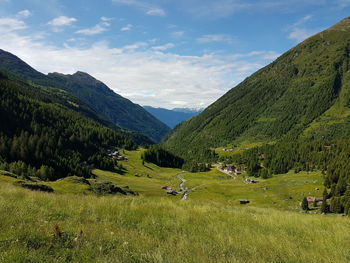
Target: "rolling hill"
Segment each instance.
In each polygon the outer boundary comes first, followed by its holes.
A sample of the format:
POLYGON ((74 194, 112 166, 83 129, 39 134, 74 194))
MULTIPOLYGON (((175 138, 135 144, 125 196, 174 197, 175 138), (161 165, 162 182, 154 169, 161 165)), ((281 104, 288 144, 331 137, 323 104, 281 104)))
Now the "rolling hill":
POLYGON ((5 70, 23 79, 39 85, 56 88, 64 90, 77 97, 88 105, 107 120, 123 128, 139 132, 149 137, 156 142, 160 141, 170 129, 163 123, 150 114, 139 105, 133 103, 129 100, 115 93, 104 84, 86 73, 78 72, 72 75, 66 75, 57 73, 53 73, 46 75, 39 72, 34 69, 14 55, 0 49, 0 69, 5 70))
POLYGON ((177 154, 184 156, 193 155, 199 149, 222 146, 245 142, 270 142, 282 140, 321 140, 349 138, 350 132, 350 18, 346 18, 337 24, 322 32, 304 41, 281 56, 274 62, 258 71, 231 90, 197 116, 181 124, 170 133, 164 143, 165 147, 177 154))

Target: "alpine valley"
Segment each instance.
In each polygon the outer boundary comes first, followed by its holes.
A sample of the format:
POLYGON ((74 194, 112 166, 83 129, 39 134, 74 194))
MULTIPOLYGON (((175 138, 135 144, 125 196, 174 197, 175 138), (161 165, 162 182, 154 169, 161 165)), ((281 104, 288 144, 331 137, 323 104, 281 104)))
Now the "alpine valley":
MULTIPOLYGON (((180 109, 169 110, 138 105, 117 94, 99 80, 81 71, 72 74, 50 73, 46 75, 34 69, 15 55, 0 49, 0 262, 277 262, 349 262, 350 210, 350 18, 346 18, 333 26, 305 40, 247 78, 204 110, 184 112, 180 109)), ((165 12, 141 1, 113 1, 147 10, 147 15, 166 16, 165 12)), ((106 27, 111 20, 103 16, 99 28, 106 27)), ((206 42, 210 36, 198 41, 206 42)))

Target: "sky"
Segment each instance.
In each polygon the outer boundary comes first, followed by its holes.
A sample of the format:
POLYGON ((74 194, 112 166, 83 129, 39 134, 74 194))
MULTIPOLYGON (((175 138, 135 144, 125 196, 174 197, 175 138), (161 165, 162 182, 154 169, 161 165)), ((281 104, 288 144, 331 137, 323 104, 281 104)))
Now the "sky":
POLYGON ((202 108, 208 106, 251 74, 274 60, 283 53, 312 35, 327 28, 350 15, 350 0, 150 0, 0 0, 0 48, 16 55, 42 73, 57 72, 73 75, 76 71, 86 72, 108 85, 112 90, 138 104, 167 108, 202 108))

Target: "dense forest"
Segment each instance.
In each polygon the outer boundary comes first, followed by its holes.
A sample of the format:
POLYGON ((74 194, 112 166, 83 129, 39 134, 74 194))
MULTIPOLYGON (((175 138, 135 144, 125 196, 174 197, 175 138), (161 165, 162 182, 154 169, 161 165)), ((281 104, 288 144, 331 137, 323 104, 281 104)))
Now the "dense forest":
POLYGON ((192 172, 200 172, 209 171, 211 167, 211 163, 217 159, 217 156, 214 151, 208 150, 210 151, 203 151, 204 154, 202 159, 207 160, 204 162, 198 162, 197 158, 192 159, 192 158, 183 159, 166 150, 158 145, 151 145, 142 155, 142 161, 150 162, 162 167, 181 168, 187 171, 192 172))
POLYGON ((184 160, 183 159, 176 156, 157 145, 152 145, 154 146, 150 146, 147 150, 143 152, 142 156, 142 160, 148 162, 150 162, 162 167, 179 168, 181 168, 184 162, 184 160))
MULTIPOLYGON (((0 132, 0 169, 11 171, 20 175, 38 177, 42 180, 53 180, 72 175, 89 177, 89 167, 93 166, 109 170, 114 168, 115 162, 107 157, 106 150, 111 147, 123 147, 127 149, 135 149, 138 145, 132 140, 133 134, 117 128, 113 129, 105 126, 86 116, 82 110, 85 106, 72 98, 56 90, 29 84, 16 79, 9 78, 7 74, 1 72, 0 77, 0 132)), ((135 135, 138 141, 142 141, 148 145, 151 141, 141 136, 135 135)))

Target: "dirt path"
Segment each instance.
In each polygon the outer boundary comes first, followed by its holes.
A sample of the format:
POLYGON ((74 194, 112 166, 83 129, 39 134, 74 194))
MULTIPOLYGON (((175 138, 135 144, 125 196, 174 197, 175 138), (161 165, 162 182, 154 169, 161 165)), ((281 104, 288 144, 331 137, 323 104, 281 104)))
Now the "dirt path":
POLYGON ((188 187, 184 187, 184 185, 186 182, 186 180, 181 177, 181 174, 183 174, 187 172, 188 171, 182 171, 182 172, 176 175, 176 176, 181 182, 179 186, 180 190, 181 193, 182 191, 182 196, 181 200, 185 200, 187 199, 189 190, 188 187))

